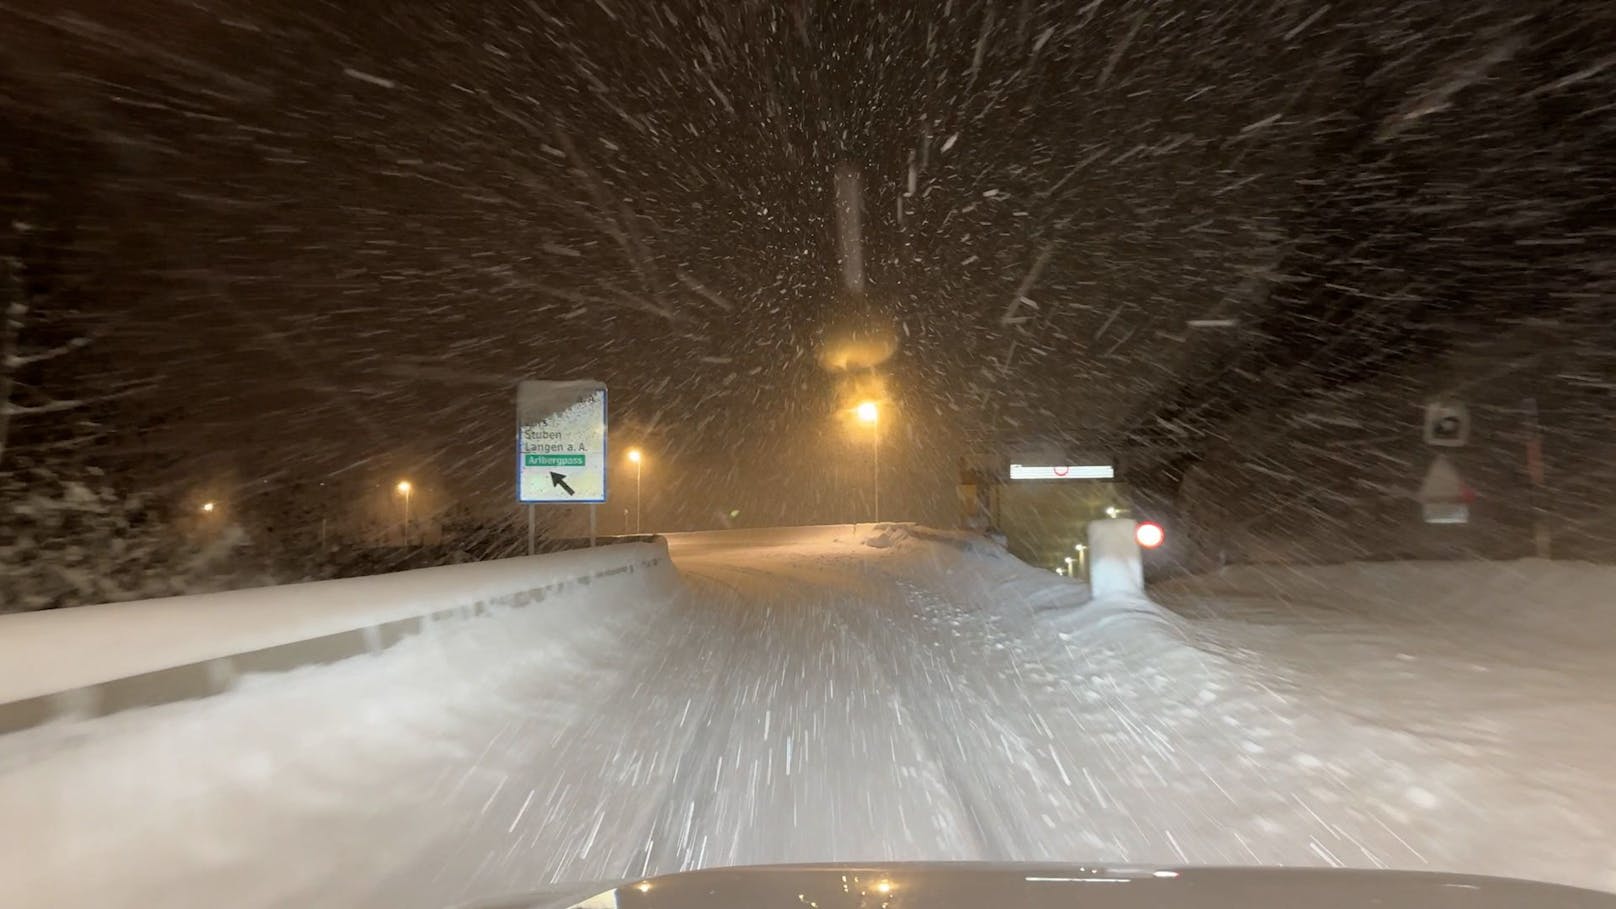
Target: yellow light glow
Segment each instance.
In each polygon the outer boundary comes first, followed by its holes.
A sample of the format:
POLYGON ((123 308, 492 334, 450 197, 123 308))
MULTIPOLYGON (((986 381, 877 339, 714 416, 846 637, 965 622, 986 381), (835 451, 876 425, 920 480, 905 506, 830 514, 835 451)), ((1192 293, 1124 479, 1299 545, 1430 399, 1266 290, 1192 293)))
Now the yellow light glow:
POLYGON ((634 886, 639 892, 644 893, 652 889, 652 885, 648 882, 641 882, 634 886))
POLYGON ((856 415, 860 422, 872 424, 876 423, 879 418, 879 409, 877 404, 872 401, 866 401, 858 404, 855 410, 856 415))
POLYGON ((875 886, 876 891, 883 894, 887 894, 891 892, 894 886, 888 881, 880 881, 875 886))
POLYGON ((201 510, 206 513, 210 513, 214 511, 216 506, 214 502, 208 501, 201 506, 201 510))
POLYGON ((397 491, 404 494, 408 494, 412 490, 412 486, 410 482, 406 480, 400 480, 396 487, 397 491))
POLYGON ((643 457, 642 453, 638 448, 628 450, 627 457, 630 462, 637 464, 641 462, 643 457))

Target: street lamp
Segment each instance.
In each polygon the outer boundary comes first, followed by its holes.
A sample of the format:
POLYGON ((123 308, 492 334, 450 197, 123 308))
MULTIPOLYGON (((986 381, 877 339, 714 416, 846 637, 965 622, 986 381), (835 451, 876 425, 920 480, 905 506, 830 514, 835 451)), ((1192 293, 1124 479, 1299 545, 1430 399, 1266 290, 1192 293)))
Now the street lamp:
POLYGON ((635 465, 636 471, 636 490, 634 532, 637 534, 641 532, 641 504, 643 461, 643 454, 639 448, 629 449, 627 456, 629 461, 635 465))
POLYGON ((1064 558, 1066 566, 1066 575, 1070 577, 1075 577, 1073 569, 1074 562, 1077 561, 1072 557, 1069 556, 1064 558))
POLYGON ((215 511, 216 506, 213 501, 207 501, 201 505, 201 511, 205 513, 211 513, 215 511))
POLYGON ((1088 547, 1082 543, 1077 543, 1074 548, 1078 555, 1077 560, 1080 571, 1086 572, 1086 552, 1088 547))
POLYGON ((396 490, 403 496, 403 537, 404 545, 407 546, 409 542, 408 538, 410 518, 409 514, 412 485, 408 480, 400 480, 396 486, 396 490))
POLYGON ((875 401, 864 401, 855 407, 855 414, 860 422, 870 425, 872 434, 871 441, 873 468, 873 522, 879 522, 880 509, 879 408, 875 401))

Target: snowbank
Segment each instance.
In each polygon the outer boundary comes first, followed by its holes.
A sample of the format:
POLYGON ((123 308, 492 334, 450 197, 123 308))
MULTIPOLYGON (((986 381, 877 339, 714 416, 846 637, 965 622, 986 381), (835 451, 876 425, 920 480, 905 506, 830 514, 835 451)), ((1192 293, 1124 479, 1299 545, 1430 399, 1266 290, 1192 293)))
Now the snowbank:
MULTIPOLYGON (((287 668, 382 648, 425 627, 428 622, 570 598, 609 597, 670 587, 676 580, 663 540, 367 577, 0 616, 0 731, 33 724, 53 712, 36 703, 24 710, 15 705, 122 680, 142 679, 147 690, 131 695, 143 705, 216 692, 230 683, 236 667, 216 662, 247 656, 245 668, 287 668), (187 667, 197 671, 161 678, 154 675, 187 667)), ((91 696, 55 706, 95 713, 97 698, 91 696)))
POLYGON ((928 543, 928 530, 887 531, 867 557, 891 576, 933 635, 923 664, 942 703, 926 707, 947 730, 935 747, 953 756, 955 792, 981 822, 982 857, 1116 862, 1338 866, 1480 872, 1616 890, 1616 789, 1607 781, 1616 717, 1616 594, 1616 567, 1544 562, 1378 563, 1315 567, 1253 566, 1151 586, 1149 596, 1102 596, 1012 560, 928 543))
POLYGON ((1526 559, 1517 561, 1369 562, 1293 567, 1273 565, 1232 566, 1217 573, 1173 581, 1158 588, 1164 596, 1222 600, 1263 598, 1286 605, 1288 612, 1325 601, 1346 617, 1384 621, 1452 625, 1460 635, 1475 631, 1557 637, 1585 646, 1616 646, 1616 568, 1586 563, 1526 559))

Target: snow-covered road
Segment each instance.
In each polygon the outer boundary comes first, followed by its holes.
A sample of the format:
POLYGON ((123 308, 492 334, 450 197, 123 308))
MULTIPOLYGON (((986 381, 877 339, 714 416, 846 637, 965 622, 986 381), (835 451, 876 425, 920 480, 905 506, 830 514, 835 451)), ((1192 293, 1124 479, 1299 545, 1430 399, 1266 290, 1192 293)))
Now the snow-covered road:
MULTIPOLYGON (((1416 608, 1362 591, 1419 591, 1434 566, 1376 566, 1348 579, 1246 569, 1165 589, 1169 612, 1143 600, 1087 604, 1083 587, 1028 568, 982 542, 907 529, 686 536, 672 544, 685 584, 658 601, 600 604, 596 617, 562 625, 515 613, 380 654, 252 682, 227 695, 0 739, 0 906, 437 906, 568 880, 617 878, 703 866, 772 861, 986 858, 1155 863, 1281 863, 1430 868, 1525 876, 1616 889, 1616 802, 1606 772, 1616 718, 1616 673, 1593 656, 1616 641, 1545 632, 1518 610, 1416 608)), ((1541 565, 1518 569, 1560 578, 1573 569, 1593 574, 1565 582, 1541 608, 1610 616, 1611 569, 1541 565)))

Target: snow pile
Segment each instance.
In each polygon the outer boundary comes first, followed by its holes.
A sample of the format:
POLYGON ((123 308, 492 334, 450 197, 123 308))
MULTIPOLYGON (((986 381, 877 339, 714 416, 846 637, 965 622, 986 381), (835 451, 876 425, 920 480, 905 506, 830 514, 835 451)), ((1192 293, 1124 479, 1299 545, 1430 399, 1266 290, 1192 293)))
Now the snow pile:
POLYGON ((1392 833, 1426 864, 1441 868, 1546 879, 1616 890, 1616 789, 1607 780, 1616 742, 1616 669, 1607 656, 1616 639, 1616 567, 1528 560, 1518 562, 1372 563, 1296 568, 1265 566, 1239 567, 1162 586, 1152 594, 1183 616, 1181 626, 1196 649, 1233 665, 1245 684, 1269 691, 1273 700, 1302 707, 1295 721, 1331 773, 1355 786, 1341 801, 1392 833))
MULTIPOLYGON (((871 525, 854 525, 852 538, 867 547, 881 549, 905 545, 915 542, 921 544, 917 551, 924 553, 931 551, 934 557, 943 556, 942 550, 928 550, 928 546, 944 547, 989 560, 1008 560, 1005 564, 1017 566, 1006 573, 987 571, 996 579, 1005 580, 1012 574, 1021 577, 1024 565, 1010 556, 1002 545, 977 532, 958 530, 941 530, 911 523, 884 523, 871 525)), ((850 538, 839 534, 835 539, 839 541, 850 538)), ((1044 573, 1035 571, 1034 575, 1047 578, 1044 573)), ((957 562, 962 566, 967 563, 957 562)))
POLYGON ((1422 868, 1513 875, 1616 890, 1616 791, 1605 780, 1616 729, 1616 668, 1609 664, 1616 568, 1545 563, 1383 564, 1304 569, 1244 568, 1151 590, 1170 610, 1142 598, 1115 597, 1081 604, 1072 584, 1010 560, 980 559, 916 542, 883 562, 912 578, 937 575, 928 592, 912 594, 963 654, 949 672, 984 702, 950 711, 973 722, 951 722, 951 734, 971 742, 959 750, 982 763, 982 797, 1024 805, 1000 833, 1008 858, 1422 868), (1017 742, 1023 765, 1007 775, 1006 742, 1017 742), (1038 817, 1059 821, 1059 830, 1016 832, 1038 817))
POLYGON ((1304 615, 1309 607, 1326 604, 1343 618, 1431 626, 1430 631, 1448 637, 1492 637, 1520 635, 1554 638, 1579 648, 1616 646, 1616 569, 1593 564, 1529 559, 1509 562, 1407 562, 1359 563, 1291 568, 1280 566, 1234 566, 1212 575, 1179 581, 1161 588, 1165 596, 1191 595, 1211 601, 1269 599, 1304 615))

